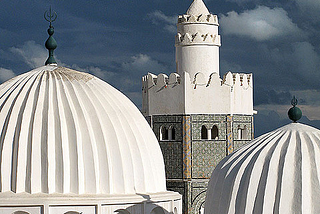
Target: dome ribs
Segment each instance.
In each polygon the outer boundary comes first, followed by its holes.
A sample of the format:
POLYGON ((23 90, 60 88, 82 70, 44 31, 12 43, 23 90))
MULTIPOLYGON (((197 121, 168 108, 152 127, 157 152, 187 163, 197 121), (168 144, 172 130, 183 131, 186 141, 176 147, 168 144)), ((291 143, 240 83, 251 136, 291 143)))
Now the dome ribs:
POLYGON ((87 109, 87 115, 91 125, 92 137, 92 143, 94 154, 95 167, 96 175, 96 184, 97 188, 96 191, 100 193, 108 192, 110 188, 109 179, 110 181, 109 174, 104 169, 109 168, 108 160, 107 155, 108 157, 107 151, 106 144, 101 142, 106 142, 105 133, 103 133, 103 117, 104 119, 106 114, 100 101, 95 94, 93 86, 89 82, 82 86, 86 95, 88 102, 86 103, 90 103, 90 109, 87 109))
POLYGON ((56 115, 52 117, 49 117, 48 124, 48 130, 52 129, 55 131, 49 131, 48 136, 49 141, 48 142, 49 147, 48 148, 48 158, 50 163, 48 177, 49 193, 63 193, 63 183, 64 175, 63 162, 62 139, 62 135, 60 114, 59 107, 61 104, 58 99, 57 88, 57 78, 55 72, 49 72, 49 91, 51 91, 49 94, 49 100, 50 100, 49 104, 48 115, 56 115))
POLYGON ((210 181, 206 199, 209 203, 205 208, 207 213, 316 213, 320 213, 320 205, 318 201, 320 193, 320 131, 312 127, 297 123, 292 123, 260 137, 252 141, 249 145, 244 147, 222 160, 216 168, 213 173, 210 181))
POLYGON ((315 142, 315 135, 313 134, 311 135, 303 135, 300 137, 309 143, 305 144, 302 144, 302 154, 307 156, 306 157, 307 161, 302 161, 302 166, 303 170, 304 168, 305 174, 302 178, 302 190, 306 189, 303 194, 304 196, 302 199, 302 210, 311 213, 320 213, 320 206, 317 199, 317 196, 320 192, 319 178, 317 172, 319 171, 313 171, 309 169, 312 168, 318 169, 316 164, 317 160, 315 156, 315 146, 317 146, 312 143, 315 142), (313 191, 312 192, 312 188, 319 191, 317 193, 313 191), (308 209, 308 207, 312 207, 312 209, 308 209), (312 206, 312 204, 316 205, 317 206, 312 206), (312 182, 307 182, 310 181, 312 182))
POLYGON ((64 178, 63 185, 63 193, 78 193, 79 179, 78 167, 78 163, 77 140, 78 140, 76 132, 76 127, 74 119, 69 101, 65 92, 67 89, 62 79, 61 75, 56 71, 57 83, 58 100, 61 112, 60 116, 61 124, 61 130, 63 162, 63 180, 64 178))
MULTIPOLYGON (((72 81, 74 79, 68 77, 62 73, 62 81, 65 88, 66 95, 68 104, 70 106, 72 118, 73 118, 76 136, 76 140, 70 143, 76 144, 73 147, 76 151, 75 150, 77 161, 73 163, 78 163, 74 166, 71 166, 71 168, 75 167, 77 172, 77 179, 76 183, 74 178, 70 177, 72 186, 73 181, 76 185, 73 186, 73 189, 71 186, 71 192, 81 194, 85 193, 90 190, 90 186, 85 183, 86 179, 86 170, 90 170, 88 166, 92 160, 92 158, 88 159, 85 156, 93 154, 89 147, 86 146, 86 142, 90 142, 89 137, 89 133, 84 116, 84 115, 79 102, 79 98, 75 92, 75 87, 76 87, 72 81), (65 81, 64 79, 68 79, 70 81, 65 81)), ((92 179, 88 179, 87 181, 92 181, 92 179)), ((90 193, 91 191, 87 192, 90 193)))
MULTIPOLYGON (((260 179, 256 177, 252 177, 252 171, 255 170, 256 165, 255 164, 258 159, 265 158, 265 153, 264 155, 263 150, 267 147, 267 143, 263 140, 261 142, 250 146, 242 156, 240 159, 241 161, 237 163, 233 170, 238 174, 235 174, 236 179, 234 181, 233 186, 232 184, 233 189, 230 193, 230 204, 232 204, 231 209, 229 212, 234 213, 243 213, 245 207, 246 208, 248 192, 253 190, 253 185, 260 179), (254 153, 251 151, 255 151, 254 153)), ((274 138, 276 137, 271 137, 274 138)))
MULTIPOLYGON (((128 138, 127 134, 124 130, 129 131, 127 123, 123 121, 124 114, 119 107, 119 98, 117 95, 117 91, 110 87, 108 87, 108 94, 104 87, 101 87, 98 91, 104 94, 103 96, 108 104, 108 109, 106 109, 106 112, 110 112, 111 108, 114 114, 110 116, 112 122, 114 127, 115 127, 115 131, 116 137, 118 141, 118 145, 114 145, 117 149, 118 154, 115 156, 111 155, 112 159, 110 164, 113 166, 119 167, 123 169, 122 171, 118 171, 115 167, 112 167, 111 175, 113 180, 116 180, 123 185, 121 185, 112 188, 112 192, 118 192, 123 194, 127 193, 134 192, 134 189, 132 184, 133 180, 133 172, 132 174, 133 169, 131 155, 128 151, 128 146, 126 143, 124 146, 124 142, 132 142, 128 138), (116 101, 114 100, 116 96, 116 101)), ((98 86, 101 86, 99 81, 98 86)))
POLYGON ((35 121, 41 121, 44 115, 44 123, 47 124, 47 116, 43 113, 44 109, 44 104, 46 97, 46 89, 45 72, 41 72, 38 77, 39 78, 38 85, 39 86, 36 91, 34 98, 34 103, 33 107, 34 111, 32 111, 34 114, 34 122, 32 122, 32 139, 30 143, 32 144, 31 153, 31 157, 30 155, 31 161, 31 185, 32 193, 36 193, 44 191, 47 193, 47 183, 45 178, 47 169, 47 161, 48 163, 47 156, 43 158, 43 155, 47 155, 46 146, 47 142, 41 142, 44 140, 42 135, 47 132, 41 122, 40 124, 35 121))
MULTIPOLYGON (((319 153, 320 147, 319 149, 319 144, 314 143, 320 140, 319 135, 313 134, 312 136, 308 136, 311 143, 307 145, 309 146, 308 150, 313 158, 310 160, 310 164, 311 168, 315 168, 317 170, 315 171, 311 171, 311 175, 312 187, 315 192, 312 191, 311 197, 308 202, 309 203, 313 203, 311 204, 315 205, 311 211, 311 213, 320 213, 320 204, 318 200, 317 195, 320 195, 320 176, 319 178, 320 170, 320 158, 319 153)), ((304 198, 303 198, 305 200, 309 200, 304 198)))
POLYGON ((166 192, 165 181, 164 164, 159 145, 148 124, 133 103, 120 92, 106 83, 91 75, 65 68, 50 65, 41 67, 12 79, 0 86, 0 124, 4 124, 0 137, 0 156, 1 160, 0 173, 0 193, 10 191, 14 193, 47 194, 87 194, 91 195, 104 194, 128 194, 166 192))
POLYGON ((12 114, 14 108, 15 109, 20 108, 20 106, 15 105, 17 100, 19 96, 23 90, 27 82, 32 76, 19 82, 7 95, 3 101, 1 105, 1 111, 6 112, 6 114, 2 114, 3 116, 6 115, 5 118, 3 117, 0 118, 0 122, 2 125, 2 129, 0 139, 0 158, 1 162, 0 169, 0 191, 15 191, 16 187, 16 180, 12 178, 12 173, 16 174, 16 170, 14 166, 12 169, 12 162, 13 159, 12 156, 17 154, 13 152, 15 147, 12 143, 14 137, 14 133, 7 130, 15 130, 16 123, 14 124, 17 120, 18 114, 12 114), (3 168, 3 166, 7 166, 7 168, 3 168))
MULTIPOLYGON (((140 193, 145 193, 147 188, 146 185, 148 179, 145 173, 141 173, 139 169, 144 169, 141 171, 146 172, 152 170, 153 166, 149 167, 144 166, 151 163, 152 158, 148 159, 150 161, 144 161, 144 157, 150 153, 144 153, 136 142, 144 143, 143 139, 142 141, 140 130, 135 128, 137 127, 141 128, 141 125, 136 123, 140 118, 132 117, 131 112, 124 111, 123 108, 125 106, 131 107, 132 110, 136 108, 135 106, 131 106, 133 104, 127 102, 127 100, 120 99, 117 104, 115 98, 119 92, 115 91, 114 96, 110 96, 110 97, 118 107, 120 109, 120 113, 124 115, 122 124, 126 124, 127 128, 124 130, 128 130, 125 134, 127 139, 130 143, 128 143, 128 154, 130 154, 125 162, 132 164, 130 165, 131 171, 129 175, 126 175, 126 180, 130 181, 129 185, 132 190, 131 191, 139 190, 140 193), (132 154, 137 154, 134 156, 130 155, 132 154), (134 177, 130 179, 130 176, 134 177)), ((148 149, 144 150, 148 152, 148 149)))
POLYGON ((83 163, 84 168, 82 172, 83 180, 85 183, 82 185, 86 188, 79 193, 93 193, 98 192, 99 186, 99 182, 97 178, 99 178, 99 173, 98 162, 97 158, 98 154, 96 147, 96 141, 94 137, 94 133, 95 131, 92 126, 96 117, 95 111, 91 101, 86 93, 86 90, 84 90, 82 85, 77 82, 79 81, 73 81, 69 79, 70 85, 73 89, 69 91, 78 99, 74 99, 74 106, 81 106, 75 110, 77 113, 77 118, 81 119, 78 121, 80 130, 78 132, 82 133, 81 138, 81 145, 78 146, 82 148, 79 152, 82 152, 80 159, 83 163))
POLYGON ((22 103, 19 107, 18 105, 17 108, 20 108, 19 111, 15 128, 13 143, 12 147, 13 149, 12 159, 11 178, 11 191, 16 192, 25 192, 25 187, 23 186, 17 187, 17 180, 20 179, 26 181, 26 161, 28 157, 27 154, 27 147, 26 143, 22 140, 22 145, 20 145, 20 141, 22 132, 21 127, 25 127, 23 125, 23 119, 25 111, 31 90, 33 89, 36 84, 36 79, 34 74, 32 78, 28 79, 25 84, 30 86, 28 87, 24 88, 20 90, 25 90, 25 96, 19 96, 18 100, 19 99, 23 99, 22 103))

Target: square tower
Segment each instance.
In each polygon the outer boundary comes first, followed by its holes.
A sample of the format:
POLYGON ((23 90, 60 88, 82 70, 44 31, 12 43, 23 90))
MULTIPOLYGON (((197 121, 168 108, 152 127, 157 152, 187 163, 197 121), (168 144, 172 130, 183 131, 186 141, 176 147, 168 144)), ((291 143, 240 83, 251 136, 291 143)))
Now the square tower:
POLYGON ((178 17, 178 30, 175 42, 177 71, 169 75, 163 74, 155 75, 150 73, 142 78, 142 88, 143 98, 142 111, 149 122, 159 142, 163 154, 166 167, 167 189, 179 192, 183 195, 183 209, 185 214, 197 214, 203 211, 206 190, 212 171, 222 158, 253 139, 253 81, 252 74, 234 73, 228 72, 221 79, 219 72, 219 49, 221 45, 218 30, 218 19, 216 15, 211 15, 202 0, 194 0, 186 14, 178 17))

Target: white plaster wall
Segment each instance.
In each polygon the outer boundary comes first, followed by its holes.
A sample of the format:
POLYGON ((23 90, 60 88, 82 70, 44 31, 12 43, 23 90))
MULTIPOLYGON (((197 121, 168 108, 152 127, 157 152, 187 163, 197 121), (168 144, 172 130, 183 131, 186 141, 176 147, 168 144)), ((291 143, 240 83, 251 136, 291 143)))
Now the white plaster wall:
POLYGON ((219 74, 219 46, 196 45, 190 46, 177 46, 176 51, 177 73, 181 74, 185 72, 189 73, 191 82, 192 81, 196 73, 201 72, 208 78, 211 73, 215 72, 219 74))
POLYGON ((218 24, 200 23, 185 23, 181 24, 178 24, 177 29, 178 33, 184 34, 186 33, 193 34, 197 33, 202 34, 210 34, 217 35, 218 33, 218 24))
POLYGON ((117 210, 127 210, 131 214, 150 214, 155 207, 160 207, 167 213, 174 213, 174 210, 177 210, 177 214, 182 214, 182 198, 178 193, 166 191, 167 192, 156 193, 145 195, 99 195, 78 195, 80 196, 72 195, 43 195, 9 194, 5 193, 0 195, 0 214, 11 214, 17 211, 24 211, 33 214, 62 214, 73 211, 85 214, 115 214, 117 210))
MULTIPOLYGON (((191 81, 188 73, 185 71, 181 77, 181 83, 172 88, 169 84, 167 88, 163 87, 165 83, 161 80, 151 86, 146 83, 146 88, 148 88, 148 99, 147 106, 143 106, 144 109, 148 109, 148 115, 175 114, 236 114, 253 115, 253 100, 252 79, 252 75, 250 75, 250 83, 248 84, 247 74, 237 74, 227 73, 222 81, 217 73, 212 73, 209 77, 201 74, 197 74, 196 78, 191 81), (243 79, 239 79, 241 75, 243 79)), ((152 78, 156 78, 155 74, 152 78)))
MULTIPOLYGON (((185 106, 184 105, 185 101, 184 94, 184 89, 182 84, 174 84, 175 80, 168 79, 168 84, 160 79, 164 78, 157 78, 156 83, 151 80, 156 75, 149 74, 145 79, 145 88, 142 90, 146 90, 145 94, 143 98, 147 100, 143 100, 143 107, 144 111, 142 112, 146 115, 163 114, 169 113, 176 114, 181 114, 184 110, 185 106)), ((158 75, 161 77, 163 74, 158 75)), ((172 75, 169 76, 173 79, 172 75)))

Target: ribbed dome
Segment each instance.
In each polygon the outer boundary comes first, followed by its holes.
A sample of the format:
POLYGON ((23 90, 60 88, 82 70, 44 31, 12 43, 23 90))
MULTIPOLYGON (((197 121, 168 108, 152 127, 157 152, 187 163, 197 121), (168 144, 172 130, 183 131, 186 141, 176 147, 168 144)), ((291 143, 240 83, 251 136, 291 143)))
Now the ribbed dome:
POLYGON ((44 66, 9 80, 0 86, 0 125, 1 129, 0 144, 0 193, 10 191, 18 193, 26 192, 31 193, 64 193, 87 194, 125 194, 162 192, 166 191, 164 165, 162 154, 156 138, 150 127, 134 104, 120 92, 105 82, 89 74, 75 71, 67 68, 52 66, 44 66))
POLYGON ((222 160, 215 169, 210 180, 205 205, 205 214, 244 213, 279 213, 283 214, 302 213, 320 213, 320 130, 301 124, 293 123, 266 134, 258 138, 251 143, 222 160))

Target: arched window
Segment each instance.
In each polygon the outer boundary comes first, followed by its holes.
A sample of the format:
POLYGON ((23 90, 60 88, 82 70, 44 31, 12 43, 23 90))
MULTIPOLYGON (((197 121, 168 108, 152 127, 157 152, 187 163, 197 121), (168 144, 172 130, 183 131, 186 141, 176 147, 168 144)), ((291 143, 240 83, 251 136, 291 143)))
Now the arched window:
POLYGON ((65 213, 63 214, 80 214, 80 212, 73 211, 69 211, 65 213))
POLYGON ((150 214, 165 214, 164 210, 160 207, 157 207, 153 209, 150 214))
POLYGON ((238 140, 248 139, 248 131, 246 126, 245 124, 244 128, 240 128, 242 127, 238 126, 238 140))
POLYGON ((175 140, 175 128, 172 126, 170 126, 168 132, 168 140, 175 140))
POLYGON ((22 211, 16 211, 12 214, 30 214, 28 212, 22 211))
POLYGON ((242 137, 244 137, 241 139, 248 139, 248 134, 247 127, 245 124, 243 131, 242 137))
POLYGON ((217 140, 218 138, 218 129, 216 125, 214 125, 211 130, 211 139, 213 139, 217 140))
POLYGON ((240 125, 239 125, 237 130, 238 134, 238 140, 241 140, 242 139, 243 131, 240 127, 240 125))
POLYGON ((167 129, 163 126, 161 126, 160 129, 160 140, 168 140, 168 129, 167 129))
POLYGON ((208 139, 208 132, 207 128, 203 125, 202 124, 201 131, 201 139, 208 139))

